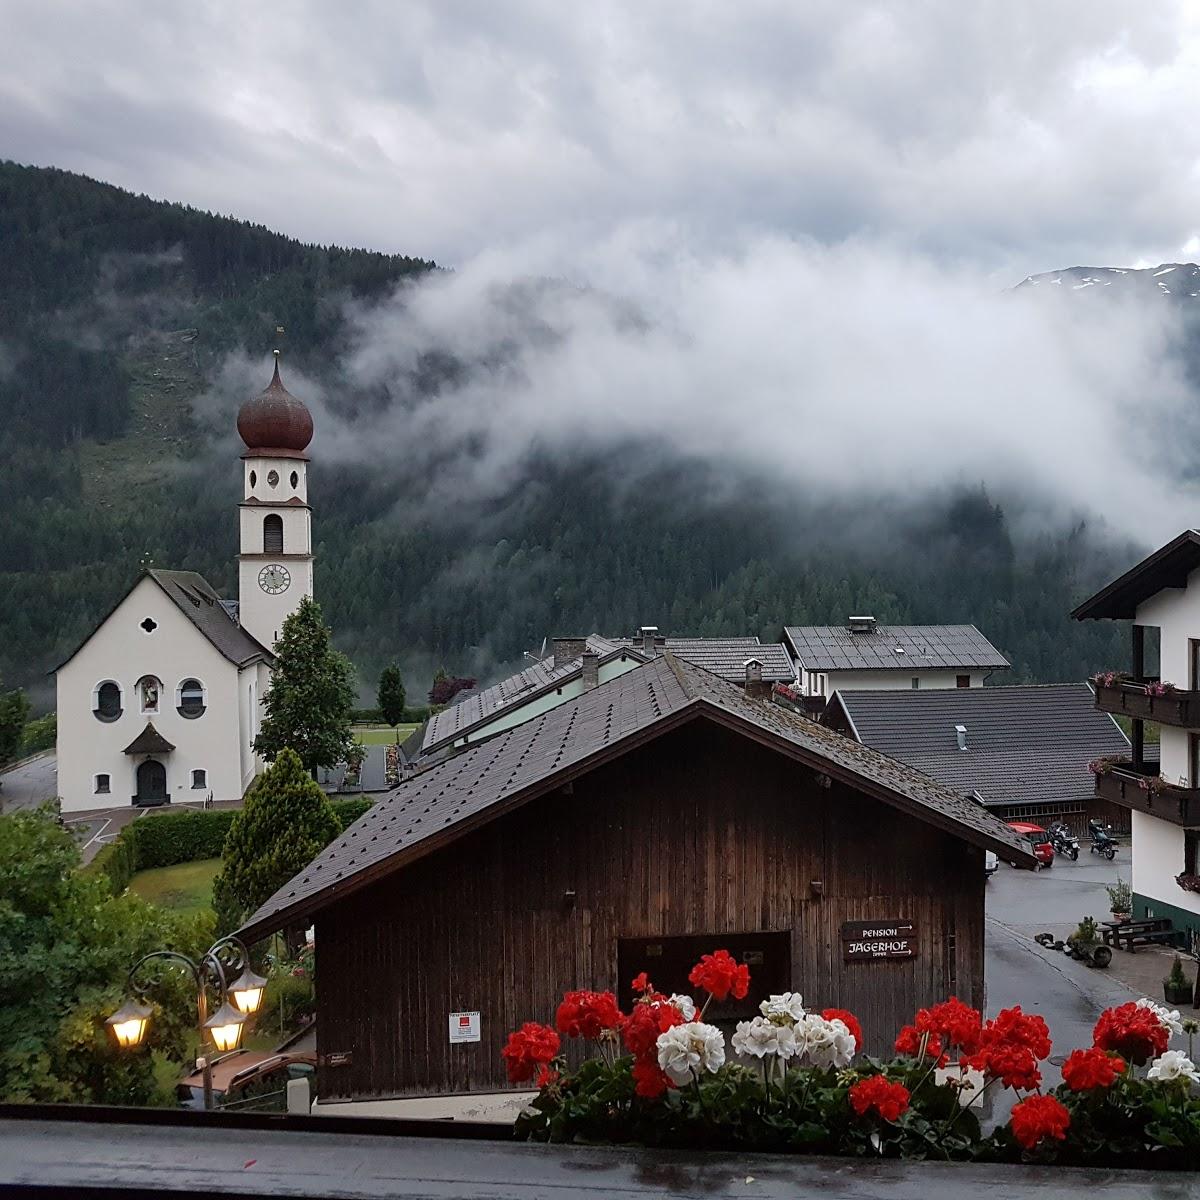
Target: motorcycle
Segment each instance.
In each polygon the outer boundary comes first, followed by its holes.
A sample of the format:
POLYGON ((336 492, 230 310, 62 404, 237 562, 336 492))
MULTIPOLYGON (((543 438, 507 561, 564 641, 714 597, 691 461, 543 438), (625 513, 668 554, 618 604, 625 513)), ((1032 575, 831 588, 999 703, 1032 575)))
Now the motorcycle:
POLYGON ((1109 862, 1113 860, 1118 847, 1115 839, 1110 835, 1105 827, 1097 819, 1091 819, 1088 824, 1091 841, 1090 852, 1102 854, 1109 862))
POLYGON ((1064 822, 1055 822, 1049 826, 1048 831, 1052 845, 1056 855, 1065 855, 1073 861, 1077 861, 1079 856, 1079 841, 1070 832, 1064 822))

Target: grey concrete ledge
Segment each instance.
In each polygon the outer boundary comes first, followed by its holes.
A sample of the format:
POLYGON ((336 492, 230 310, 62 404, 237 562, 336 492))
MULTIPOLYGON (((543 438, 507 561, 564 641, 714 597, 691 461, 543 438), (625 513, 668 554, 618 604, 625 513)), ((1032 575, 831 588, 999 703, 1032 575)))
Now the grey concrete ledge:
MULTIPOLYGON (((736 1197, 757 1200, 961 1200, 963 1196, 988 1194, 1004 1200, 1066 1196, 1102 1188, 1106 1200, 1174 1200, 1197 1195, 1196 1175, 1018 1166, 886 1162, 748 1153, 711 1153, 637 1148, 527 1145, 477 1136, 462 1140, 446 1125, 420 1136, 398 1132, 412 1123, 369 1122, 379 1132, 321 1131, 322 1119, 266 1120, 244 1127, 236 1120, 142 1121, 51 1118, 30 1114, 23 1116, 0 1115, 0 1192, 35 1196, 222 1196, 371 1198, 393 1197, 405 1200, 565 1200, 571 1197, 736 1197)), ((351 1118, 337 1121, 339 1130, 356 1124, 351 1118)))

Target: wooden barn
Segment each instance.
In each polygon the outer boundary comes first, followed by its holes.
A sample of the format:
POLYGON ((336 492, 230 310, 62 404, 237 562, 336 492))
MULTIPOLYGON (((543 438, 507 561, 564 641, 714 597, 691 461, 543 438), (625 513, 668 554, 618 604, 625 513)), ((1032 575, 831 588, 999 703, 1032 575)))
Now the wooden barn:
POLYGON ((993 815, 914 770, 667 654, 422 773, 388 795, 250 918, 241 935, 251 940, 314 919, 318 952, 318 1093, 324 1103, 506 1088, 500 1051, 508 1032, 526 1020, 550 1020, 564 989, 612 989, 628 1005, 630 979, 644 969, 664 991, 688 991, 686 972, 701 952, 724 946, 751 966, 751 996, 710 1015, 729 1022, 749 1014, 768 991, 799 990, 813 1006, 847 1006, 860 1016, 871 1052, 883 1051, 915 1008, 955 994, 979 1006, 984 1000, 984 849, 1032 866, 1023 843, 993 815))

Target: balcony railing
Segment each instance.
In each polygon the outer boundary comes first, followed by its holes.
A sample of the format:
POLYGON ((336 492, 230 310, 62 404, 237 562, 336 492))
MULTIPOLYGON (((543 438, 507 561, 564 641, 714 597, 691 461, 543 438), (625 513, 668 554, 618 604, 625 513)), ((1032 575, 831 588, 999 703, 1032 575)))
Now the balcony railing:
POLYGON ((1095 776, 1095 795, 1132 811, 1145 813, 1182 827, 1200 827, 1200 788, 1183 787, 1168 783, 1150 766, 1137 771, 1130 762, 1118 762, 1102 767, 1095 776))
POLYGON ((1119 680, 1107 683, 1101 678, 1094 680, 1096 706, 1103 711, 1137 720, 1149 720, 1159 724, 1188 729, 1200 729, 1200 692, 1177 689, 1167 685, 1160 695, 1156 693, 1164 687, 1158 681, 1149 679, 1142 682, 1119 680))

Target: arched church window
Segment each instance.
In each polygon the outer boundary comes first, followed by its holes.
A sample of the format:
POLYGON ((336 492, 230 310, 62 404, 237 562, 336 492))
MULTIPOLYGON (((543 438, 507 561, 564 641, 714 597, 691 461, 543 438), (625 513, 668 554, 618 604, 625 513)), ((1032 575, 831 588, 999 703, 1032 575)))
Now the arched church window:
POLYGON ((283 524, 282 517, 277 514, 269 514, 264 518, 263 529, 263 548, 265 553, 282 553, 284 544, 283 535, 283 524))
POLYGON ((190 678, 185 680, 180 684, 176 710, 185 718, 193 719, 202 715, 206 709, 206 696, 203 684, 198 679, 190 678))
POLYGON ((256 487, 257 483, 257 473, 252 469, 249 474, 249 482, 252 489, 256 487))
POLYGON ((156 677, 150 676, 140 678, 136 686, 141 715, 154 715, 159 712, 160 700, 162 687, 161 683, 156 677))
POLYGON ((193 769, 191 773, 192 782, 191 785, 192 789, 204 789, 207 785, 206 770, 200 769, 193 769))
POLYGON ((293 490, 297 489, 299 481, 299 476, 297 471, 292 471, 290 477, 290 483, 293 490))
POLYGON ((122 714, 122 699, 120 686, 112 681, 105 681, 98 685, 93 695, 93 712, 98 719, 107 722, 117 721, 122 714))

